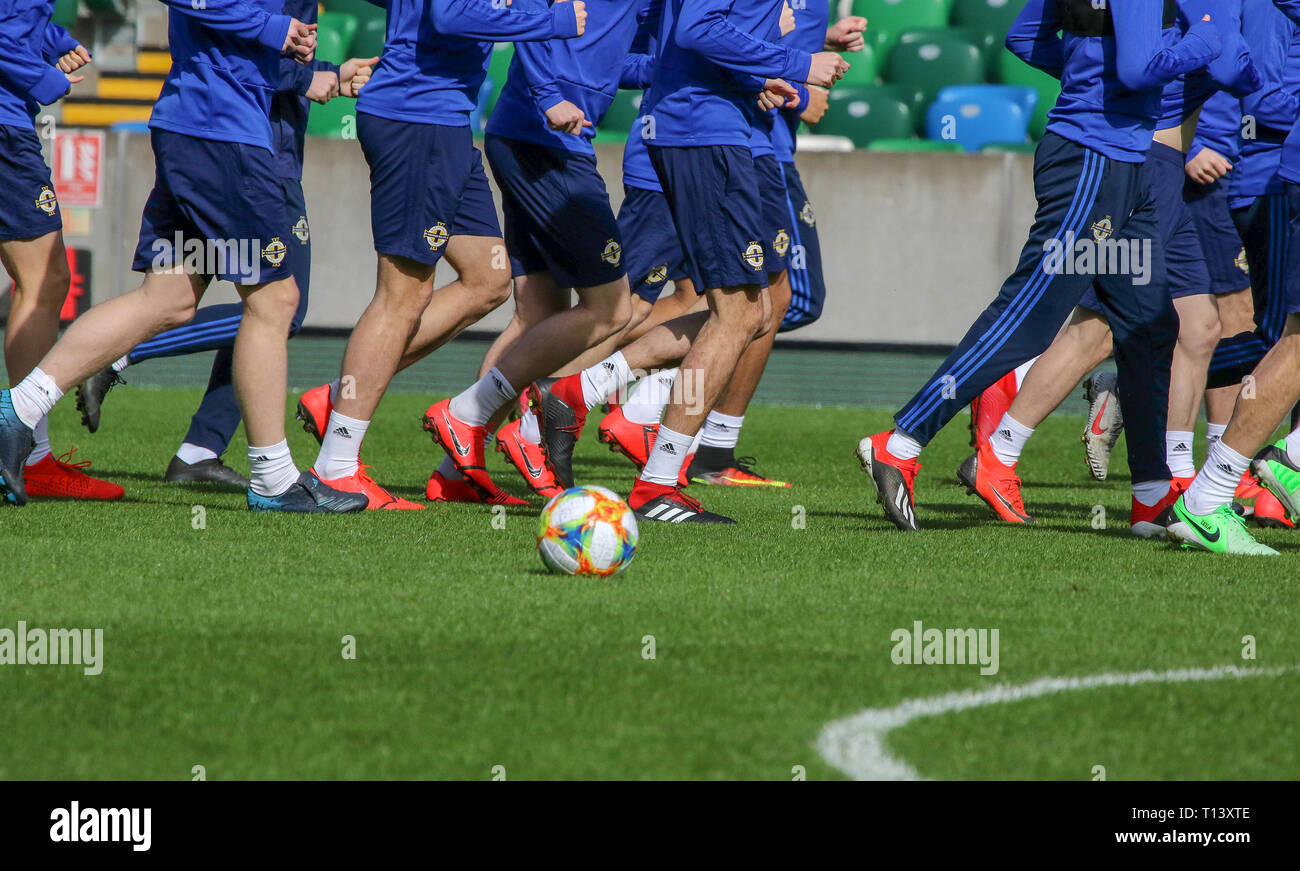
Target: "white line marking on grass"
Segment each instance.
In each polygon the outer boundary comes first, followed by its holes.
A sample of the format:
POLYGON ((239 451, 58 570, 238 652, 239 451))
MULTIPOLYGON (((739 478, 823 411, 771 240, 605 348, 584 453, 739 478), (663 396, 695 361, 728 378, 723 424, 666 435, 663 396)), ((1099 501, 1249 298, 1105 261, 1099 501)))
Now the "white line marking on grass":
POLYGON ((1035 698, 1060 692, 1119 686, 1134 686, 1142 684, 1206 681, 1228 678, 1270 677, 1300 671, 1298 665, 1278 668, 1246 668, 1227 666, 1204 669, 1180 669, 1161 672, 1107 673, 1082 677, 1044 677, 1022 685, 999 684, 986 689, 955 692, 942 695, 908 700, 892 707, 867 709, 855 715, 828 723, 819 735, 816 746, 819 753, 828 763, 855 780, 925 780, 915 768, 889 754, 885 746, 885 735, 917 719, 991 705, 1035 698))

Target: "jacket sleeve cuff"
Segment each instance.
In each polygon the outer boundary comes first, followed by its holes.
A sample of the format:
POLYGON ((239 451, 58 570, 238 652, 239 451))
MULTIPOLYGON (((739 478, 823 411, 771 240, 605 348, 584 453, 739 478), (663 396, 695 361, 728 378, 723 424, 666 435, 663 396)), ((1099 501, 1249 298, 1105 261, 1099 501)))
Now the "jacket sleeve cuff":
POLYGON ((29 92, 33 99, 43 105, 51 105, 67 94, 71 86, 67 76, 56 68, 52 66, 45 68, 40 78, 29 92))
POLYGON ((266 23, 258 35, 256 41, 273 49, 278 53, 283 51, 286 38, 287 38, 292 20, 292 16, 280 15, 270 15, 266 23))
POLYGON ((293 65, 293 91, 304 97, 310 88, 314 78, 315 70, 314 66, 302 65, 294 63, 293 65))
POLYGON ((554 4, 550 7, 553 31, 556 38, 576 38, 578 34, 576 11, 572 2, 554 4))
POLYGON ((812 55, 807 52, 790 49, 786 66, 780 77, 792 82, 807 83, 812 68, 812 55))

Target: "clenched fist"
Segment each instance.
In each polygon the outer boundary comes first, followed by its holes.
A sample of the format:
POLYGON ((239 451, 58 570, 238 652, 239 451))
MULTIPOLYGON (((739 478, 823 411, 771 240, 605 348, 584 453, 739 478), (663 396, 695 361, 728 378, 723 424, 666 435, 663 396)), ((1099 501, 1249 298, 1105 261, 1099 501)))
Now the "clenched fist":
POLYGON ((850 65, 834 52, 824 51, 812 55, 812 62, 806 84, 827 88, 832 87, 849 69, 850 65))

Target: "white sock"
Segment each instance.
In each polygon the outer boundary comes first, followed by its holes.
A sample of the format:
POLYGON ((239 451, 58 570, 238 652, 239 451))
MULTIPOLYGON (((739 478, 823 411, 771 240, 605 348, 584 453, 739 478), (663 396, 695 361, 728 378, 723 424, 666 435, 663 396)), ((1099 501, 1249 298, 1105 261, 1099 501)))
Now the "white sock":
POLYGON ((1300 428, 1288 434, 1285 439, 1286 451, 1288 458, 1292 464, 1300 465, 1300 428))
POLYGON ((124 355, 110 366, 114 371, 119 373, 125 370, 130 364, 129 357, 128 355, 124 355))
POLYGON ((697 432, 688 451, 688 456, 695 454, 698 450, 700 445, 703 431, 701 427, 701 430, 697 432))
POLYGON ((1023 383, 1025 377, 1038 358, 1039 357, 1035 357, 1022 364, 1014 370, 1015 372, 1016 387, 1018 391, 1023 383))
POLYGON ((1206 461, 1183 497, 1184 504, 1189 512, 1198 515, 1206 515, 1231 502, 1241 477, 1249 467, 1250 459, 1241 455, 1220 440, 1212 446, 1206 461))
POLYGON ((671 400, 673 386, 678 373, 677 367, 653 373, 640 381, 639 385, 623 406, 623 413, 630 422, 643 425, 654 425, 660 422, 664 409, 671 400))
POLYGON ((616 352, 603 361, 582 371, 580 377, 585 403, 589 411, 607 398, 612 392, 625 386, 632 381, 632 374, 629 366, 621 352, 616 352))
POLYGON ((341 379, 335 379, 329 383, 329 394, 331 406, 337 403, 339 398, 339 393, 341 386, 341 379))
POLYGON ((191 465, 204 461, 217 459, 219 455, 215 452, 207 448, 191 443, 185 442, 180 447, 176 453, 176 457, 185 463, 191 465))
POLYGON ((526 441, 533 444, 539 445, 541 441, 539 425, 537 416, 530 411, 524 414, 521 419, 520 432, 520 436, 526 441))
POLYGON ((450 456, 444 456, 443 460, 436 471, 446 480, 451 481, 463 480, 463 475, 451 460, 450 456))
POLYGON ((912 438, 896 430, 891 433, 886 446, 887 452, 898 459, 905 460, 914 459, 921 454, 923 446, 912 438))
POLYGON ((639 479, 652 483, 668 486, 676 486, 678 481, 682 466, 694 439, 694 435, 686 435, 669 429, 661 425, 654 448, 639 479))
POLYGON ((34 429, 35 446, 26 462, 27 467, 35 465, 51 454, 48 427, 48 415, 42 418, 34 429))
POLYGON ((1167 480, 1159 480, 1136 483, 1132 485, 1133 497, 1141 504, 1148 507, 1154 506, 1168 494, 1171 482, 1167 480))
POLYGON ((712 410, 707 417, 703 426, 700 431, 700 444, 705 446, 721 448, 735 448, 738 442, 739 436, 744 420, 743 416, 736 417, 720 413, 712 410))
POLYGON ((1016 421, 1008 412, 1004 414, 994 431, 989 438, 990 445, 996 457, 1005 465, 1012 467, 1017 463, 1025 445, 1035 430, 1016 421))
POLYGON ((517 392, 494 366, 489 372, 460 394, 452 398, 449 408, 452 415, 470 426, 485 426, 498 409, 517 397, 517 392))
POLYGON ((286 439, 275 445, 264 447, 249 446, 248 451, 250 470, 251 488, 253 492, 261 496, 272 497, 285 493, 298 480, 299 472, 294 462, 286 439))
POLYGON ((316 462, 313 468, 318 476, 326 480, 336 480, 354 475, 359 467, 359 453, 370 421, 357 420, 343 415, 336 410, 331 412, 316 462))
POLYGON ((11 389, 11 400, 18 418, 28 427, 34 429, 44 416, 48 414, 63 395, 54 380, 38 367, 17 385, 11 389))
POLYGON ((1171 431, 1166 432, 1166 457, 1171 473, 1174 477, 1186 477, 1193 476, 1196 472, 1192 447, 1195 433, 1188 431, 1171 431))
POLYGON ((1207 422, 1205 438, 1207 451, 1218 441, 1221 439, 1227 427, 1227 424, 1219 424, 1207 422))

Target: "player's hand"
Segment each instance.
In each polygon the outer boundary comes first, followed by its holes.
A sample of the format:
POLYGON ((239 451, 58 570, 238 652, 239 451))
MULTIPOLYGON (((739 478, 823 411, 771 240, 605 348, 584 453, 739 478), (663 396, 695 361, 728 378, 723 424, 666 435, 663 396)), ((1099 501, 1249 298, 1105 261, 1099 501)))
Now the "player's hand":
POLYGON ((585 0, 556 0, 556 4, 569 2, 573 3, 575 15, 577 23, 577 36, 584 36, 587 16, 586 5, 585 0))
POLYGON ((81 45, 77 45, 74 49, 63 55, 58 61, 56 65, 59 70, 65 73, 70 73, 85 66, 91 62, 91 57, 88 51, 81 45))
POLYGON ((759 109, 765 112, 786 106, 793 108, 798 106, 799 99, 797 90, 787 82, 781 79, 766 79, 764 89, 758 96, 759 109))
POLYGON ((85 78, 84 76, 69 74, 71 73, 64 73, 71 86, 83 82, 85 78))
POLYGON ((826 89, 811 85, 808 86, 809 100, 808 104, 799 117, 808 124, 817 124, 825 114, 828 107, 829 93, 826 89))
POLYGON ((316 71, 313 75, 312 81, 305 95, 309 99, 320 104, 325 104, 340 94, 340 85, 339 76, 331 71, 316 71))
POLYGON ((825 41, 825 49, 830 51, 851 52, 863 51, 865 45, 865 40, 862 34, 867 30, 868 22, 866 18, 859 16, 848 16, 840 20, 828 29, 825 41))
POLYGON ((817 52, 812 57, 812 62, 806 84, 827 88, 832 87, 849 69, 850 65, 837 54, 829 51, 817 52))
POLYGON ((1185 170, 1188 177, 1199 184, 1208 185, 1213 183, 1231 171, 1233 165, 1225 157, 1209 148, 1203 148, 1194 158, 1186 163, 1185 170))
POLYGON ((546 110, 546 115, 550 129, 578 136, 584 128, 593 127, 592 121, 587 120, 582 109, 569 101, 565 100, 546 110))
POLYGON ((282 52, 293 55, 294 60, 301 64, 310 63, 313 59, 317 44, 317 24, 306 24, 296 19, 291 19, 291 23, 282 52))
POLYGON ((373 68, 379 61, 379 56, 364 59, 356 58, 349 59, 341 65, 339 74, 340 86, 340 91, 342 95, 355 98, 373 73, 373 68))
POLYGON ((788 0, 783 3, 782 13, 780 19, 780 32, 782 39, 796 29, 796 21, 793 9, 788 0))

